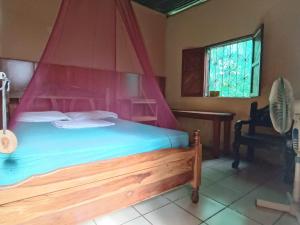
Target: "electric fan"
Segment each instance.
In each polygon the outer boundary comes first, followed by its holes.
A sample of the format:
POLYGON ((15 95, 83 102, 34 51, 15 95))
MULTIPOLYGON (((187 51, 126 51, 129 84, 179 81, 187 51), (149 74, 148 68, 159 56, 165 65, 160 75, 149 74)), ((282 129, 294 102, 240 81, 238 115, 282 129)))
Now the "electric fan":
POLYGON ((1 72, 0 73, 0 79, 2 82, 2 87, 1 85, 0 91, 2 91, 2 125, 3 129, 1 130, 0 131, 0 152, 8 154, 13 152, 16 149, 17 145, 17 139, 14 133, 11 131, 7 129, 7 98, 6 94, 10 89, 10 82, 5 73, 1 72))
POLYGON ((292 88, 290 84, 287 80, 283 78, 279 78, 273 83, 269 99, 270 115, 274 129, 282 135, 285 135, 291 128, 294 120, 294 124, 292 132, 293 144, 293 148, 297 154, 295 166, 295 174, 294 185, 293 198, 288 192, 289 205, 281 204, 258 199, 256 202, 257 206, 273 209, 289 213, 290 214, 296 216, 298 223, 300 223, 300 162, 300 152, 298 149, 299 145, 298 143, 299 139, 298 137, 300 126, 300 109, 298 112, 298 104, 300 102, 296 102, 295 115, 294 112, 294 103, 293 92, 292 88))

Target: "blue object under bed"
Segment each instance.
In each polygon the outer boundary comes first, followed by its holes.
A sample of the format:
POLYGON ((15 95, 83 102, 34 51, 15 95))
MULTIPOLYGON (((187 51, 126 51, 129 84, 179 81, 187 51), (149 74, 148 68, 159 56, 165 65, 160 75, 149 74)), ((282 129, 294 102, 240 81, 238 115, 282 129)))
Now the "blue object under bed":
POLYGON ((57 128, 50 123, 18 123, 15 131, 18 138, 19 145, 15 152, 9 155, 0 153, 0 186, 16 184, 35 175, 43 174, 63 168, 99 160, 103 160, 121 157, 167 148, 180 148, 188 146, 188 134, 185 132, 146 125, 118 119, 106 119, 116 124, 108 127, 77 129, 65 129, 57 128))

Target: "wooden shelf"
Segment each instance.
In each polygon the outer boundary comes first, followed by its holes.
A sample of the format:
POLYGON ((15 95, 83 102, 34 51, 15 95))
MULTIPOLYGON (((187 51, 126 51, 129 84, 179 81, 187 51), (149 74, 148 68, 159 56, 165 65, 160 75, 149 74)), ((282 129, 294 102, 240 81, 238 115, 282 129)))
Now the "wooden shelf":
POLYGON ((131 118, 133 121, 140 122, 146 122, 157 121, 157 117, 153 116, 134 116, 131 118))
POLYGON ((157 104, 156 100, 154 99, 130 99, 131 103, 134 104, 157 104))
POLYGON ((154 99, 132 98, 134 99, 130 99, 131 107, 131 119, 136 122, 154 122, 156 125, 157 119, 157 101, 154 99), (135 115, 134 110, 135 106, 139 107, 143 107, 143 105, 147 106, 148 105, 153 105, 150 107, 154 107, 154 109, 155 111, 149 115, 149 111, 147 114, 145 111, 144 115, 135 115))

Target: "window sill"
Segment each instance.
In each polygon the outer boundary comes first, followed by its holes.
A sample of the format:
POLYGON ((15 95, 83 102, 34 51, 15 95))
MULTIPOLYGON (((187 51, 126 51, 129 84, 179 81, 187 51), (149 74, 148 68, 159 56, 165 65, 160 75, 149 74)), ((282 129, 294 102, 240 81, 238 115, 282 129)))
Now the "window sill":
POLYGON ((229 97, 215 96, 202 96, 205 98, 209 98, 224 99, 252 99, 260 97, 261 96, 257 96, 245 97, 229 97))

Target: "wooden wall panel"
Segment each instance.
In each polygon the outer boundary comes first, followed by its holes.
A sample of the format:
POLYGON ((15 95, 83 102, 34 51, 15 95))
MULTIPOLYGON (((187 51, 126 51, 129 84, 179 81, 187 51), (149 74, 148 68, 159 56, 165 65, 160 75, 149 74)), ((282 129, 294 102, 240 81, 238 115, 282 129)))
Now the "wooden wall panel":
POLYGON ((192 96, 203 96, 204 84, 205 59, 205 48, 195 48, 191 49, 186 49, 182 51, 182 75, 181 92, 181 96, 185 97, 192 96))

